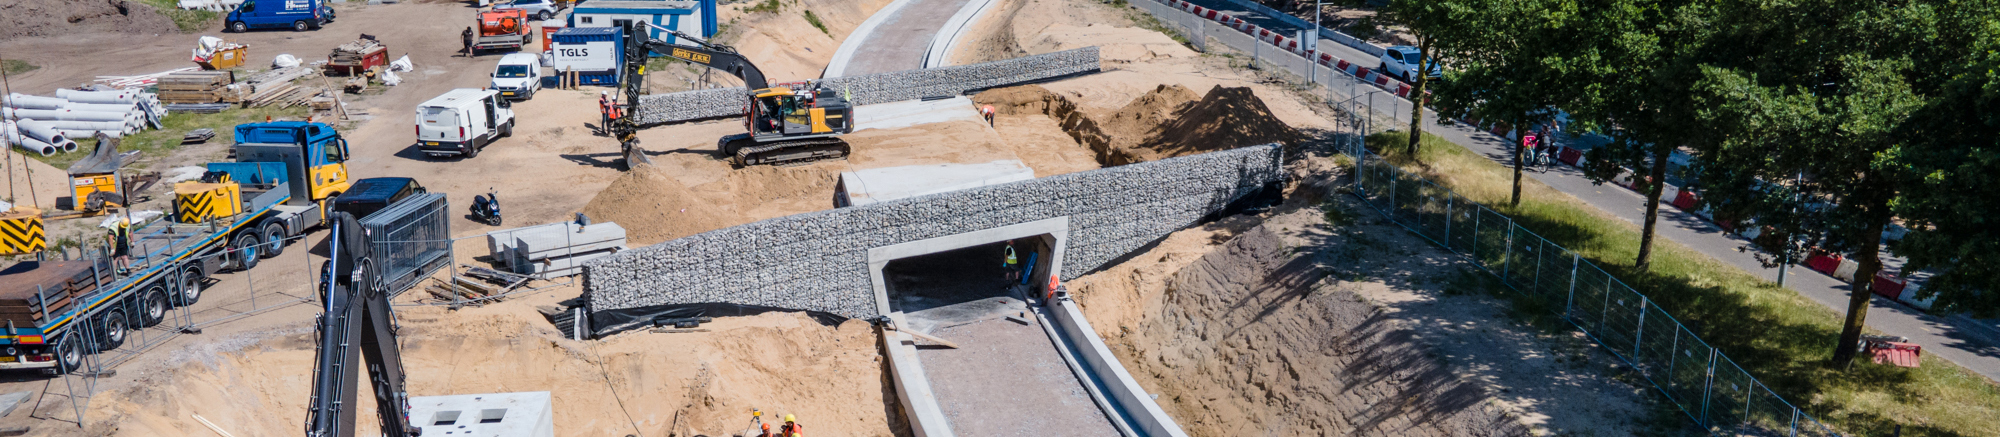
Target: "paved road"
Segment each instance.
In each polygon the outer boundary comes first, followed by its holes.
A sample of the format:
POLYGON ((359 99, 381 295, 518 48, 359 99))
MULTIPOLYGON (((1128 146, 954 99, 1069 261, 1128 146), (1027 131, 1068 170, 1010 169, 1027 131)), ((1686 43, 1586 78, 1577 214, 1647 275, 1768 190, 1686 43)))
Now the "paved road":
MULTIPOLYGON (((1976 320, 1960 316, 1941 317, 1923 313, 1887 299, 1874 298, 1868 316, 1868 326, 1892 335, 1906 336, 1925 347, 1925 351, 1962 365, 1993 380, 2000 381, 2000 320, 1976 320)), ((1658 235, 1766 279, 1776 280, 1778 269, 1764 267, 1750 250, 1742 249, 1748 241, 1726 233, 1700 217, 1669 207, 1663 207, 1658 235)), ((1610 185, 1593 185, 1574 168, 1561 167, 1546 173, 1533 173, 1529 176, 1635 224, 1642 223, 1645 199, 1636 192, 1610 185)), ((1785 286, 1844 315, 1850 287, 1836 279, 1799 266, 1789 270, 1785 286)), ((1315 80, 1329 85, 1330 93, 1342 100, 1361 94, 1364 101, 1373 101, 1376 116, 1407 119, 1410 102, 1365 85, 1354 86, 1351 79, 1334 77, 1322 68, 1315 80)), ((1426 130, 1503 163, 1510 163, 1506 141, 1489 133, 1478 131, 1464 125, 1438 126, 1433 114, 1426 112, 1426 130)), ((1257 14, 1223 0, 1189 0, 1197 4, 1230 13, 1275 31, 1290 32, 1298 29, 1278 20, 1257 14)), ((1166 22, 1192 29, 1200 20, 1187 13, 1146 0, 1132 2, 1166 22)), ((1242 33, 1210 23, 1203 34, 1235 49, 1250 53, 1252 39, 1242 33)), ((1347 61, 1370 67, 1378 62, 1375 56, 1323 39, 1318 47, 1347 61)), ((1277 66, 1304 76, 1307 62, 1297 56, 1281 53, 1262 57, 1277 66)), ((1277 50, 1265 46, 1262 51, 1267 54, 1277 50)))
POLYGON ((921 67, 931 41, 943 25, 970 0, 913 0, 879 24, 856 51, 842 75, 851 76, 917 69, 921 67))

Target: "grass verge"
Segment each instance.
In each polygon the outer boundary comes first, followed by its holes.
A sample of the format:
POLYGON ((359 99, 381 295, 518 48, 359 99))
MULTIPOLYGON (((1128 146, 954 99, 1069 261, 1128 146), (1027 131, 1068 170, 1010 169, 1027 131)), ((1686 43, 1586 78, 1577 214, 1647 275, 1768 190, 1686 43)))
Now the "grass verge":
POLYGON ((1506 206, 1511 191, 1512 169, 1436 136, 1426 135, 1420 146, 1420 166, 1403 152, 1407 133, 1393 132, 1370 136, 1369 143, 1407 171, 1418 173, 1496 211, 1514 218, 1520 225, 1583 256, 1641 292, 1776 393, 1842 433, 1850 435, 1892 435, 1900 428, 1904 436, 2000 436, 2000 386, 1951 362, 1926 355, 1916 370, 1861 362, 1845 370, 1827 368, 1842 315, 1787 289, 1663 238, 1649 272, 1630 268, 1637 252, 1639 228, 1530 178, 1525 180, 1521 205, 1506 206))
POLYGON ((830 31, 816 15, 811 10, 804 10, 803 13, 805 19, 817 29, 830 36, 830 31))
MULTIPOLYGON (((295 107, 283 109, 269 108, 233 109, 213 114, 171 113, 163 121, 164 129, 148 130, 123 137, 119 142, 120 152, 139 151, 142 160, 168 156, 180 148, 183 135, 189 131, 202 128, 215 129, 216 137, 209 142, 227 144, 232 141, 234 126, 242 123, 261 122, 268 118, 302 120, 308 115, 305 107, 295 107)), ((35 157, 60 170, 89 155, 97 142, 88 138, 77 139, 79 146, 78 152, 58 154, 46 157, 35 157)))
POLYGON ((221 17, 222 13, 218 12, 201 10, 184 10, 179 8, 176 0, 141 0, 145 4, 151 6, 161 14, 172 20, 181 32, 195 32, 207 30, 209 26, 221 17))

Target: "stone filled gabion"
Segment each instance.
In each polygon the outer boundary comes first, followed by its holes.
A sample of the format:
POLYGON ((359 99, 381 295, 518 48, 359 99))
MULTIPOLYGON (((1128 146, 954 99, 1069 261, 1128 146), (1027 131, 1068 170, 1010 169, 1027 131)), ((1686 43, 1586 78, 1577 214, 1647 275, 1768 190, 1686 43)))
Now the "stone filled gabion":
MULTIPOLYGON (((1051 79, 1099 70, 1098 47, 1083 48, 980 64, 923 69, 827 79, 823 83, 849 97, 855 106, 943 96, 956 96, 971 91, 1051 79)), ((646 125, 740 115, 745 111, 744 88, 737 87, 641 96, 637 115, 639 124, 646 125)))
POLYGON ((669 304, 728 303, 820 311, 851 317, 872 317, 887 309, 877 309, 866 254, 872 248, 1065 216, 1069 225, 1062 277, 1080 276, 1166 235, 1195 224, 1234 201, 1282 178, 1282 151, 1279 145, 1263 145, 829 210, 783 217, 694 235, 620 253, 584 263, 585 286, 591 312, 669 304))

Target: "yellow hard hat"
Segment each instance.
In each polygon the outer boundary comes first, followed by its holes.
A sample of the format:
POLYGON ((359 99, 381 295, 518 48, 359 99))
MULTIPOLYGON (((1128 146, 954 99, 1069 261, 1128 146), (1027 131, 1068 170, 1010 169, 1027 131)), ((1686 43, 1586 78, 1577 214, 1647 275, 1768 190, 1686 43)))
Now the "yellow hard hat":
POLYGON ((787 414, 784 418, 784 421, 789 423, 791 422, 795 422, 795 416, 791 414, 787 414))

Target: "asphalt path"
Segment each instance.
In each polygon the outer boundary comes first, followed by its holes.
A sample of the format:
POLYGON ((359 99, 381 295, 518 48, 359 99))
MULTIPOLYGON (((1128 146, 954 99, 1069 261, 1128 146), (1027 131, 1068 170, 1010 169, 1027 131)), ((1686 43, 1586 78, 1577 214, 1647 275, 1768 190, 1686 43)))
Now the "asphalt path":
POLYGON ((909 70, 921 68, 930 44, 940 30, 969 0, 915 0, 897 10, 874 29, 857 49, 842 75, 853 76, 909 70))
MULTIPOLYGON (((1866 325, 1888 334, 1908 337, 1924 347, 1924 352, 1950 360, 1992 380, 2000 381, 2000 319, 1977 320, 1962 316, 1934 316, 1877 295, 1871 301, 1866 325)), ((1756 249, 1746 247, 1748 241, 1724 231, 1699 216, 1663 205, 1657 235, 1765 279, 1776 281, 1779 269, 1764 266, 1756 257, 1756 249)), ((1149 0, 1131 2, 1166 22, 1248 54, 1258 52, 1268 68, 1279 68, 1305 78, 1309 65, 1305 59, 1266 45, 1253 50, 1254 39, 1234 30, 1149 0)), ((1643 223, 1645 198, 1634 191, 1612 185, 1594 185, 1575 168, 1554 165, 1547 173, 1531 172, 1528 176, 1576 197, 1615 216, 1635 224, 1643 223)), ((1378 126, 1399 125, 1388 120, 1408 120, 1411 102, 1321 67, 1313 80, 1324 85, 1335 102, 1357 98, 1371 108, 1378 126)), ((1433 112, 1425 112, 1425 130, 1505 165, 1511 165, 1508 140, 1463 124, 1439 126, 1433 112)), ((1786 286, 1844 316, 1851 287, 1838 279, 1795 265, 1786 275, 1786 286)), ((1189 0, 1198 5, 1228 13, 1276 32, 1295 33, 1297 27, 1222 0, 1189 0)), ((1319 49, 1351 63, 1372 67, 1379 63, 1379 57, 1324 39, 1319 42, 1319 49)))

